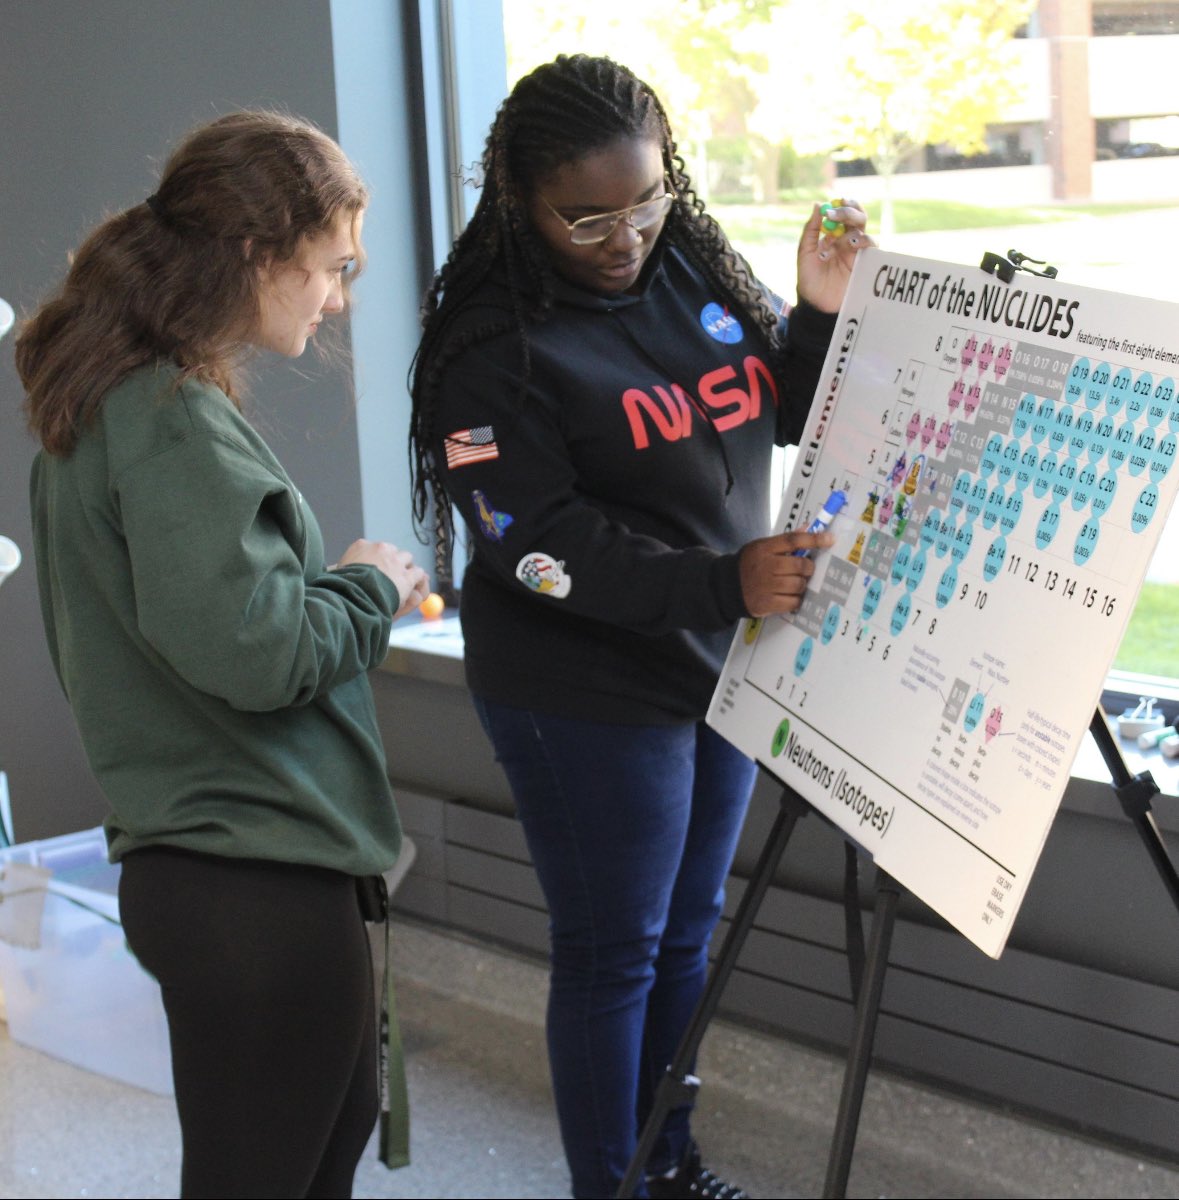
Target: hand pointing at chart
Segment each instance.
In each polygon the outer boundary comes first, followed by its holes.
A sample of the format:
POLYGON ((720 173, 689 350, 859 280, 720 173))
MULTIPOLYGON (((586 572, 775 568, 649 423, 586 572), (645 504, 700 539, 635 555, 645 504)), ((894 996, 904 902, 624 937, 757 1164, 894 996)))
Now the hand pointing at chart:
POLYGON ((815 566, 808 552, 834 546, 835 536, 826 531, 812 532, 799 530, 780 534, 750 542, 742 549, 740 559, 740 577, 743 598, 750 617, 762 617, 779 613, 792 613, 798 610, 815 566))

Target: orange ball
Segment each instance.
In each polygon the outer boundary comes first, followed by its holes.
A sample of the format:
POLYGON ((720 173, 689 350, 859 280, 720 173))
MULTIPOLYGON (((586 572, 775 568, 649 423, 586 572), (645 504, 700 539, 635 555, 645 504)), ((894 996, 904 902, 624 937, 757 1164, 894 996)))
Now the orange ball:
POLYGON ((419 612, 424 619, 433 620, 441 617, 445 609, 445 604, 441 596, 436 593, 431 592, 422 602, 419 608, 419 612))

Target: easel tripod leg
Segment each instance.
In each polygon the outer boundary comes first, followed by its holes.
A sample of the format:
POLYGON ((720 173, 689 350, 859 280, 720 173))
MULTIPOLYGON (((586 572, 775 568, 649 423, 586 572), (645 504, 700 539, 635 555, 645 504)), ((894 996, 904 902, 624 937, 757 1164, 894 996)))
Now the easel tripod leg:
POLYGON ((1108 768, 1115 791, 1123 810, 1133 823, 1162 881, 1175 905, 1179 909, 1179 874, 1168 852, 1151 808, 1151 802, 1160 790, 1149 771, 1132 776, 1111 733, 1103 713, 1099 707, 1091 721, 1090 730, 1108 768))
POLYGON ((878 871, 876 905, 860 994, 857 999, 855 1020, 830 1154, 823 1196, 829 1198, 845 1196, 851 1161, 871 1056, 896 912, 901 887, 883 871, 878 871))
POLYGON ((652 1109, 643 1129, 635 1152, 617 1192, 617 1197, 632 1197, 669 1112, 679 1104, 688 1102, 694 1095, 699 1081, 688 1072, 715 1010, 797 821, 807 810, 805 802, 791 788, 785 788, 780 799, 779 811, 708 978, 706 985, 674 1057, 656 1091, 652 1109))

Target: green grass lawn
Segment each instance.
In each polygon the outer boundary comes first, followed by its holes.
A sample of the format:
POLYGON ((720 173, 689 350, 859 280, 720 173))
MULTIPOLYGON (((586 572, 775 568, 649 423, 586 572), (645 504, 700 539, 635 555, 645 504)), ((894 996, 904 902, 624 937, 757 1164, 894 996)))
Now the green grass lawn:
MULTIPOLYGON (((1179 207, 1173 202, 1145 201, 1125 204, 1045 205, 1010 207, 982 206, 950 201, 897 199, 893 204, 896 233, 965 229, 978 229, 1066 221, 1086 216, 1106 216, 1162 207, 1179 207)), ((719 204, 708 206, 734 240, 747 243, 769 242, 784 238, 796 239, 811 210, 811 200, 770 205, 741 205, 719 204)), ((871 202, 866 205, 870 228, 880 228, 880 202, 871 202)))
POLYGON ((1116 669, 1164 677, 1179 677, 1179 584, 1147 582, 1143 588, 1113 665, 1116 669))

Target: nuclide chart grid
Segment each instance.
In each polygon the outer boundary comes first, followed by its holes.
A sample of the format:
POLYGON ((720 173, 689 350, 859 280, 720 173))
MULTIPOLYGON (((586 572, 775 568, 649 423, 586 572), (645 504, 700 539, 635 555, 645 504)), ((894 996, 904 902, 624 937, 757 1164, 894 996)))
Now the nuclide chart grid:
POLYGON ((1179 484, 1175 463, 1179 424, 1179 306, 1018 274, 1009 284, 976 268, 870 250, 860 254, 782 504, 779 529, 805 527, 835 489, 847 496, 798 614, 741 622, 709 711, 710 724, 834 822, 901 883, 992 957, 1003 949, 1179 484))

